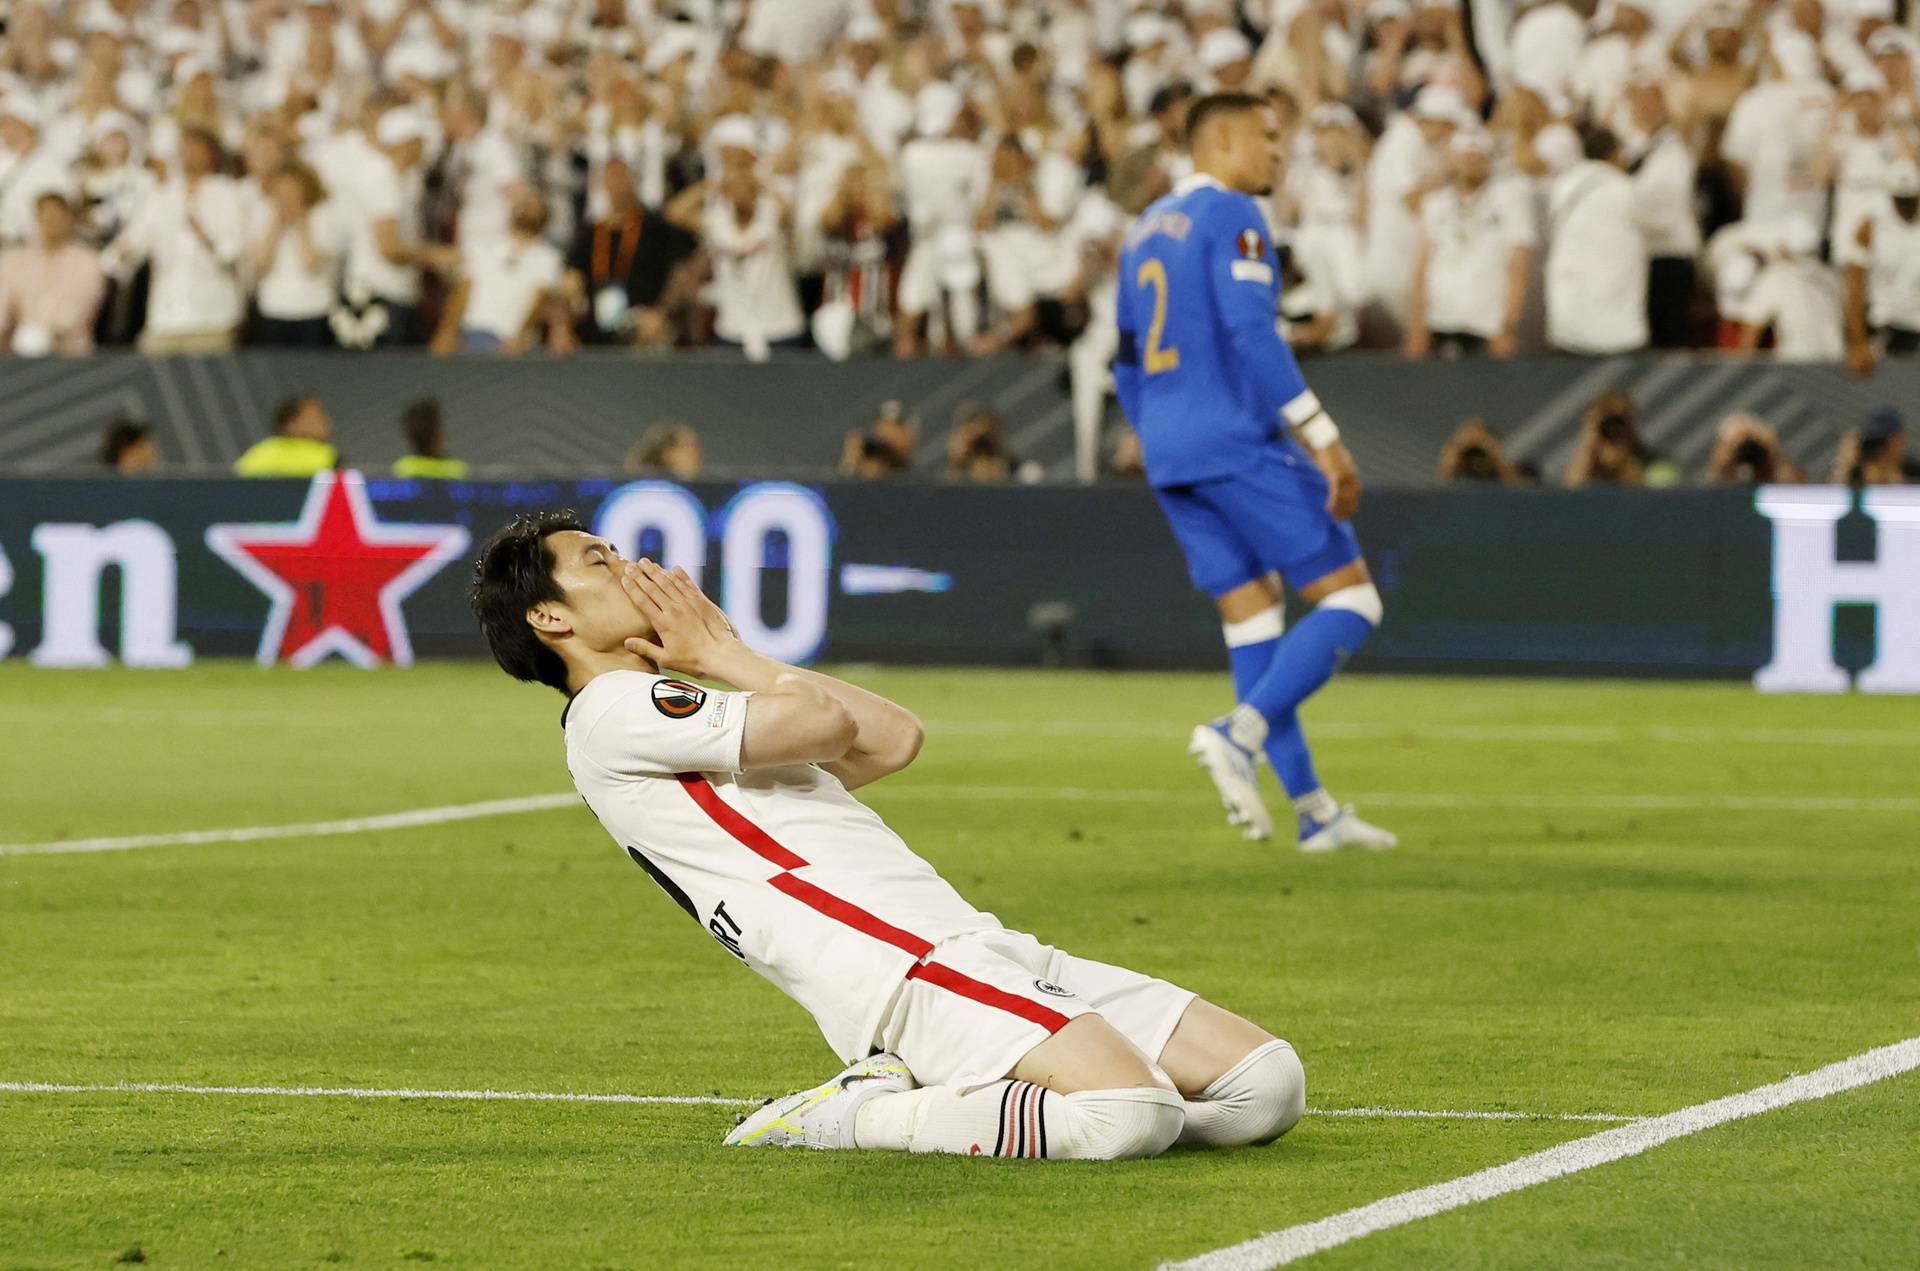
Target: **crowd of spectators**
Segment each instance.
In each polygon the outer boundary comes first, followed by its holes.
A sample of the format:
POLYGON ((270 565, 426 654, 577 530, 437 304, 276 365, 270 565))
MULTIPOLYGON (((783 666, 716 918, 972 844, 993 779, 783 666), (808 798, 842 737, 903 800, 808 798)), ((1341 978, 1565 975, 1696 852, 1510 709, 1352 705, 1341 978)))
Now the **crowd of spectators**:
POLYGON ((12 0, 0 54, 0 345, 18 354, 85 352, 97 339, 183 353, 257 345, 429 345, 438 352, 567 353, 580 345, 816 347, 833 356, 1076 345, 1090 375, 1108 360, 1115 251, 1132 217, 1186 174, 1181 121, 1194 95, 1224 88, 1268 93, 1281 117, 1288 159, 1267 207, 1287 259, 1287 328, 1303 348, 1400 347, 1410 356, 1499 356, 1541 347, 1591 354, 1691 345, 1873 364, 1920 348, 1920 104, 1911 0, 1324 0, 12 0))

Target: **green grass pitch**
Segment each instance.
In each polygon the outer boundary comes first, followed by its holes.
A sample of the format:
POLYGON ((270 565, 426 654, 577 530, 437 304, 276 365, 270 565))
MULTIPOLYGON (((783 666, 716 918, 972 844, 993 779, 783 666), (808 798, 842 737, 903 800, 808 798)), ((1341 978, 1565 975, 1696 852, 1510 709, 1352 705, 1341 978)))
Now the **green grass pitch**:
MULTIPOLYGON (((1329 785, 1404 837, 1397 853, 1311 858, 1231 834, 1182 750, 1185 727, 1223 707, 1224 676, 855 670, 924 716, 931 736, 919 764, 866 797, 974 902, 1053 943, 1177 980, 1293 1039, 1305 1060, 1312 1107, 1655 1115, 1777 1080, 1920 1032, 1920 722, 1912 700, 1765 698, 1742 686, 1343 678, 1306 711, 1329 785)), ((168 1094, 0 1092, 0 1270, 109 1267, 120 1257, 163 1268, 526 1267, 1146 1268, 1502 1162, 1604 1128, 1590 1122, 1311 1116, 1276 1146, 1101 1165, 722 1150, 729 1107, 168 1094)), ((575 806, 392 831, 79 855, 0 855, 0 1082, 455 1089, 755 1097, 810 1084, 837 1067, 806 1016, 712 945, 575 806)), ((316 821, 567 790, 554 696, 473 664, 300 674, 213 663, 184 673, 53 673, 0 665, 0 844, 316 821)), ((1696 1134, 1634 1158, 1359 1240, 1319 1257, 1326 1266, 1897 1266, 1920 1256, 1920 1073, 1696 1134)))

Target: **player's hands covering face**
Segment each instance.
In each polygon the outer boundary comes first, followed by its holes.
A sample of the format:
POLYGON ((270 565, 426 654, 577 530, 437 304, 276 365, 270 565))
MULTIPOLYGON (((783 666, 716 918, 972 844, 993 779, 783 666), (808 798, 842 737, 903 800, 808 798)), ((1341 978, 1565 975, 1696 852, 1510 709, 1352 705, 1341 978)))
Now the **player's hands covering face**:
POLYGON ((696 677, 715 675, 715 661, 740 643, 735 629, 720 608, 702 592, 682 568, 669 571, 650 560, 643 559, 626 565, 620 584, 654 629, 652 640, 631 637, 624 642, 627 650, 696 677))

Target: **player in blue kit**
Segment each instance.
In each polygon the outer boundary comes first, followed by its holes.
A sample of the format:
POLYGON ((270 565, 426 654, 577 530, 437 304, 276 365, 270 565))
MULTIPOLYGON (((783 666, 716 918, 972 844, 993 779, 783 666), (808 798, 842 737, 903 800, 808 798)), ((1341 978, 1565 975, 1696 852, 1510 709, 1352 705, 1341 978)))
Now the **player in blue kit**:
POLYGON ((1121 341, 1114 368, 1120 403, 1139 434, 1149 480, 1184 551, 1194 584, 1215 598, 1222 620, 1238 700, 1233 712, 1193 730, 1190 750, 1219 789, 1230 822, 1258 840, 1274 832, 1257 784, 1257 758, 1263 750, 1295 804, 1301 849, 1391 848, 1398 840, 1334 801, 1319 780, 1296 711, 1370 635, 1382 618, 1382 603, 1348 522, 1361 489, 1354 462, 1276 328, 1279 293, 1277 258, 1256 196, 1270 193, 1280 161, 1278 123, 1263 99, 1225 92, 1203 98, 1190 110, 1187 136, 1195 173, 1146 209, 1129 235, 1121 262, 1117 318, 1121 341), (1284 631, 1282 578, 1315 607, 1289 631, 1284 631))

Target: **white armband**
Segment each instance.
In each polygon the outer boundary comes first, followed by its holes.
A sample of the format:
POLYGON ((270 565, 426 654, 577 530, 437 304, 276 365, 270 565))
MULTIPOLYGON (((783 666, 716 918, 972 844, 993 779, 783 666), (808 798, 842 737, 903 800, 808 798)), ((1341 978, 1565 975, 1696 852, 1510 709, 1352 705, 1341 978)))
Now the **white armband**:
POLYGON ((1339 431, 1311 389, 1300 394, 1282 408, 1282 415, 1308 449, 1319 451, 1339 439, 1339 431))

